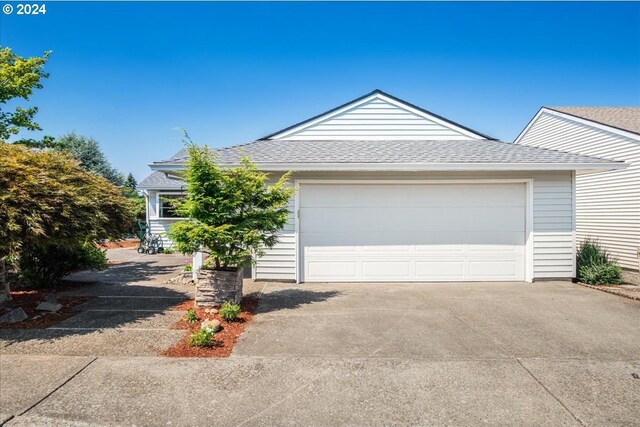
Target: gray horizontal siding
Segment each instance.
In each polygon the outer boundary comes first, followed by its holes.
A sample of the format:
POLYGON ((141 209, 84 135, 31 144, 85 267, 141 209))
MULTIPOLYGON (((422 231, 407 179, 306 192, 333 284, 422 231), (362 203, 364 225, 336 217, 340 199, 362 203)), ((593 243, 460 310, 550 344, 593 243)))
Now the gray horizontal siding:
POLYGON ((261 257, 257 259, 255 269, 255 276, 257 280, 263 279, 276 280, 286 280, 288 281, 296 279, 296 243, 294 209, 295 202, 293 197, 288 204, 288 208, 291 213, 287 222, 282 231, 278 233, 278 242, 273 248, 265 250, 265 254, 261 257))
MULTIPOLYGON (((534 279, 555 278, 574 278, 574 236, 572 188, 572 172, 521 173, 474 173, 454 174, 448 173, 386 175, 384 179, 460 179, 528 178, 534 180, 533 197, 534 202, 533 217, 533 261, 534 279)), ((273 249, 267 250, 264 256, 256 262, 256 279, 287 280, 296 280, 296 257, 294 203, 292 199, 289 208, 292 214, 287 225, 280 235, 280 241, 273 249)), ((316 179, 383 179, 379 174, 334 174, 311 173, 295 175, 299 178, 316 179)))
POLYGON ((597 238, 619 261, 624 268, 638 269, 637 251, 640 244, 640 142, 629 138, 548 113, 542 113, 518 142, 522 144, 624 161, 630 165, 626 170, 614 171, 576 176, 576 235, 578 243, 588 237, 597 238))
POLYGON ((409 139, 413 140, 426 139, 432 140, 463 139, 473 139, 452 128, 380 99, 374 99, 327 119, 282 138, 290 140, 323 140, 364 139, 368 140, 377 139, 409 139))
POLYGON ((570 278, 574 276, 574 240, 572 178, 571 172, 561 174, 540 174, 534 178, 533 202, 534 200, 533 222, 534 279, 553 278, 570 278))

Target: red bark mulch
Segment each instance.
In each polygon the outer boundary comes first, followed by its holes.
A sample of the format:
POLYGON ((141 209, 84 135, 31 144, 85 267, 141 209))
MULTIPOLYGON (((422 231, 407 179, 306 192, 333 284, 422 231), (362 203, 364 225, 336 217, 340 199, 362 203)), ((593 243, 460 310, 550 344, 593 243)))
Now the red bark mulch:
POLYGON ((99 247, 103 249, 129 248, 138 247, 139 245, 139 239, 128 239, 126 240, 112 241, 108 241, 98 244, 99 247))
POLYGON ((0 329, 44 329, 55 325, 80 313, 74 308, 77 306, 88 301, 90 297, 66 296, 57 296, 57 301, 64 306, 58 312, 50 313, 36 310, 36 307, 45 300, 45 295, 51 293, 56 293, 50 289, 40 289, 38 290, 21 290, 11 291, 12 305, 16 307, 21 307, 29 317, 27 320, 16 323, 0 323, 0 329))
POLYGON ((251 296, 245 296, 241 303, 241 311, 238 317, 235 321, 228 322, 224 320, 217 314, 210 314, 205 312, 206 307, 194 307, 194 301, 195 300, 188 300, 173 307, 172 310, 187 310, 194 308, 199 321, 195 323, 187 323, 183 318, 175 323, 173 327, 177 329, 186 329, 185 336, 174 346, 161 352, 162 355, 172 357, 228 357, 231 353, 239 336, 241 335, 245 328, 251 321, 258 305, 258 298, 251 296), (206 320, 212 320, 214 319, 220 321, 221 327, 214 337, 214 343, 212 347, 207 348, 193 347, 188 344, 189 336, 200 328, 201 323, 206 320))

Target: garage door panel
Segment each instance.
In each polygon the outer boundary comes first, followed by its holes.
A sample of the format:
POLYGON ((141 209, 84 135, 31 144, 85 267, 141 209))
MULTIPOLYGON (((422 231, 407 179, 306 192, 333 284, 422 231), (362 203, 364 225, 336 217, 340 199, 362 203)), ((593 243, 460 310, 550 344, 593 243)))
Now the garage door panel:
POLYGON ((366 279, 378 280, 381 279, 387 279, 394 280, 398 277, 406 277, 410 274, 411 266, 411 262, 407 261, 362 261, 362 277, 366 279))
POLYGON ((464 280, 465 261, 418 261, 416 264, 416 280, 464 280))
POLYGON ((389 232, 398 232, 471 231, 479 230, 488 231, 525 231, 524 207, 478 207, 466 208, 462 207, 454 208, 449 207, 413 208, 402 207, 402 221, 398 221, 397 215, 398 207, 377 208, 373 213, 367 209, 352 207, 339 207, 334 208, 306 208, 300 216, 306 227, 317 232, 348 233, 362 232, 366 233, 389 232))
POLYGON ((440 207, 444 205, 453 207, 476 206, 480 207, 489 206, 525 206, 524 197, 517 184, 491 184, 495 191, 484 194, 482 198, 476 197, 477 186, 472 186, 465 184, 405 185, 393 184, 371 185, 366 184, 356 185, 330 185, 314 184, 304 186, 305 193, 299 195, 299 207, 304 208, 314 207, 325 208, 329 206, 334 207, 350 207, 367 208, 394 207, 400 204, 406 207, 440 207))
POLYGON ((489 280, 524 280, 525 236, 525 184, 431 185, 302 185, 299 195, 300 223, 300 237, 303 281, 434 281, 489 280))
POLYGON ((520 260, 516 259, 512 260, 490 261, 486 260, 482 261, 474 260, 469 261, 469 280, 490 280, 509 279, 518 275, 518 266, 520 260))
POLYGON ((316 261, 309 261, 306 265, 306 270, 309 276, 321 279, 326 279, 344 277, 353 277, 356 275, 357 267, 357 261, 321 260, 316 261))
POLYGON ((475 232, 453 233, 445 231, 439 232, 388 232, 366 233, 334 233, 330 232, 320 233, 301 233, 301 238, 305 243, 305 247, 332 247, 367 246, 376 251, 381 251, 375 248, 384 247, 413 246, 416 251, 426 251, 435 252, 451 250, 462 245, 483 245, 489 247, 495 246, 502 247, 522 246, 525 242, 524 232, 475 232))

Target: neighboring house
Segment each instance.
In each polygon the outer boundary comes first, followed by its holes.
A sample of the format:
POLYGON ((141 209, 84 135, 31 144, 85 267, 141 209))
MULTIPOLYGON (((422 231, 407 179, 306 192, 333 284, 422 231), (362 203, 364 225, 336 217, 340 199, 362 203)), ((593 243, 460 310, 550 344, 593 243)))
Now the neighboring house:
MULTIPOLYGON (((286 171, 293 171, 292 182, 298 190, 290 205, 291 219, 280 235, 279 243, 258 260, 252 272, 254 278, 305 282, 464 281, 527 281, 550 278, 571 279, 575 274, 574 182, 576 174, 624 168, 625 163, 497 141, 485 135, 379 91, 375 91, 339 107, 250 143, 217 150, 219 163, 232 166, 245 154, 275 178, 286 171)), ((184 186, 173 173, 185 167, 186 157, 183 149, 172 158, 150 164, 153 174, 141 183, 149 198, 148 219, 153 231, 162 231, 173 221, 171 209, 162 204, 162 194, 175 196, 184 186)))
POLYGON ((516 139, 517 144, 553 149, 623 161, 629 165, 626 169, 576 176, 576 232, 578 243, 588 237, 597 238, 618 260, 622 267, 638 271, 639 263, 637 252, 640 248, 640 107, 543 107, 516 139))

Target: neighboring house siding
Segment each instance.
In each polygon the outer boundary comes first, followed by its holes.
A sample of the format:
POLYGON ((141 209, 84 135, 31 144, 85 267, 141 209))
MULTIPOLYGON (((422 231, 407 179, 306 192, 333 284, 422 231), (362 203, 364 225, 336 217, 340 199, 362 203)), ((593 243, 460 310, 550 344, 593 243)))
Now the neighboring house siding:
MULTIPOLYGON (((572 172, 560 172, 512 173, 466 173, 394 174, 360 174, 298 173, 291 179, 326 179, 330 180, 357 179, 383 179, 387 180, 406 179, 498 179, 528 178, 533 179, 533 267, 534 279, 562 278, 566 279, 574 277, 574 238, 572 180, 572 172)), ((296 247, 294 201, 292 200, 288 206, 292 214, 285 228, 280 234, 280 242, 272 250, 267 250, 264 256, 257 261, 256 270, 256 279, 283 280, 296 280, 296 247)))
POLYGON ((576 176, 576 235, 578 243, 588 237, 596 238, 617 258, 623 267, 631 269, 638 269, 637 251, 640 244, 640 138, 636 140, 562 117, 543 112, 517 142, 522 144, 624 161, 630 165, 627 169, 593 174, 580 175, 576 176))
POLYGON ((381 99, 377 98, 356 106, 294 132, 285 132, 270 139, 307 140, 343 140, 347 139, 356 140, 388 140, 393 139, 416 140, 424 139, 435 140, 466 140, 475 139, 458 131, 450 125, 444 124, 381 99))

